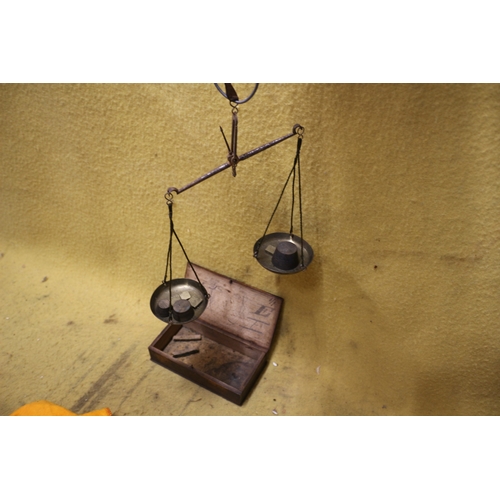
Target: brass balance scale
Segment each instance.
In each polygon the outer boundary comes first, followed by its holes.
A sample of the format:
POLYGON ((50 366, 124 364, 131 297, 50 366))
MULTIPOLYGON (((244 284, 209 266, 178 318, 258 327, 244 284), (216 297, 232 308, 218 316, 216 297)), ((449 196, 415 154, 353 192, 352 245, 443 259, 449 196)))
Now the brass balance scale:
POLYGON ((273 212, 262 237, 257 240, 253 249, 253 254, 259 264, 269 271, 280 274, 293 274, 305 270, 313 259, 313 249, 303 238, 302 215, 302 203, 300 161, 300 151, 303 139, 304 129, 301 125, 294 125, 292 132, 240 155, 237 151, 238 121, 238 105, 248 102, 255 94, 260 84, 256 84, 249 96, 244 99, 239 98, 233 85, 225 83, 225 91, 216 83, 216 88, 231 104, 232 122, 231 145, 227 140, 221 126, 220 128, 228 151, 227 162, 181 188, 170 187, 164 195, 169 211, 170 235, 165 273, 162 283, 152 294, 150 304, 153 314, 159 319, 170 324, 184 324, 196 320, 207 307, 209 295, 199 279, 175 230, 173 220, 173 194, 179 194, 231 167, 233 176, 236 177, 238 164, 292 137, 297 135, 297 147, 294 162, 273 212), (291 180, 292 201, 290 231, 266 234, 282 198, 291 180), (184 278, 172 279, 172 245, 174 236, 180 246, 196 280, 184 278), (293 229, 296 190, 298 195, 299 215, 299 235, 294 234, 293 229))

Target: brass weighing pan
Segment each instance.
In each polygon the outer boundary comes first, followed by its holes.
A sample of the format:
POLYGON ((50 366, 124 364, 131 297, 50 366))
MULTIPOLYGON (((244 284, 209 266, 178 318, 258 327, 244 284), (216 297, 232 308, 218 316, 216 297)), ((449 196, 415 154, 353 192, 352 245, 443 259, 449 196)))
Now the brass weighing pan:
POLYGON ((273 272, 281 274, 290 274, 297 273, 306 269, 313 259, 314 254, 310 245, 298 236, 288 233, 272 233, 261 238, 254 244, 254 256, 264 268, 273 272))
POLYGON ((167 323, 182 324, 196 320, 204 311, 208 303, 208 294, 204 287, 194 280, 184 278, 172 280, 161 285, 155 290, 151 297, 150 306, 153 313, 157 318, 167 323), (170 289, 172 294, 172 300, 170 300, 170 289))

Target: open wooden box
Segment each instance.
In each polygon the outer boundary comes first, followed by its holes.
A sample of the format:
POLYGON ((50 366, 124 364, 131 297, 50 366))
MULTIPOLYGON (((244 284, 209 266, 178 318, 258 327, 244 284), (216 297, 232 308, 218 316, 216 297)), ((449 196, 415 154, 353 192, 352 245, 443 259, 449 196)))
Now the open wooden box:
MULTIPOLYGON (((169 324, 160 334, 149 347, 151 360, 163 366, 236 404, 241 405, 258 377, 266 362, 266 356, 270 348, 283 302, 282 298, 248 286, 199 266, 193 265, 203 285, 210 295, 207 308, 197 320, 183 325, 169 324), (179 357, 178 345, 185 342, 174 339, 176 335, 195 338, 201 335, 201 340, 189 342, 194 351, 200 352, 179 357)), ((188 264, 185 278, 196 279, 188 264)))

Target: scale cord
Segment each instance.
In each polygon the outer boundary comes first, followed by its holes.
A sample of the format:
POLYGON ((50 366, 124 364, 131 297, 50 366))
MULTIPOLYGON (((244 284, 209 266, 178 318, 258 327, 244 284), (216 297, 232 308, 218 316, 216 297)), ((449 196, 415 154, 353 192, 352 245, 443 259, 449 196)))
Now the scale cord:
POLYGON ((170 230, 169 239, 169 243, 167 255, 165 273, 162 284, 166 287, 168 283, 169 295, 169 322, 173 321, 172 320, 172 307, 171 300, 172 294, 171 290, 172 276, 172 238, 174 230, 173 224, 172 213, 172 204, 171 200, 167 200, 167 204, 169 208, 170 230))
MULTIPOLYGON (((300 156, 299 151, 298 150, 297 155, 297 166, 298 182, 299 204, 299 213, 300 227, 301 249, 301 264, 304 269, 304 260, 303 241, 304 243, 303 236, 303 220, 302 203, 301 180, 300 156)), ((300 142, 301 140, 300 136, 299 138, 300 142)))
MULTIPOLYGON (((254 255, 256 257, 260 249, 260 246, 263 240, 266 235, 275 214, 278 208, 290 179, 293 174, 292 199, 292 207, 291 222, 290 235, 293 231, 293 214, 294 208, 295 174, 297 165, 299 165, 299 205, 300 215, 301 237, 302 240, 302 205, 301 201, 300 178, 300 151, 302 143, 302 137, 298 136, 296 156, 295 157, 293 166, 289 173, 280 195, 277 203, 274 209, 258 246, 255 250, 254 255)), ((303 256, 302 259, 303 262, 303 256)))
POLYGON ((187 261, 197 280, 199 284, 202 288, 204 290, 204 294, 206 298, 209 298, 209 296, 201 282, 196 271, 187 254, 177 234, 173 228, 173 233, 177 240, 182 250, 187 261))
POLYGON ((173 251, 172 242, 174 236, 179 244, 188 263, 204 293, 205 296, 208 300, 209 296, 205 288, 202 284, 195 269, 188 256, 174 228, 173 215, 173 204, 171 200, 167 200, 167 203, 169 210, 170 227, 169 244, 167 255, 167 259, 164 279, 163 280, 163 285, 169 287, 169 298, 170 304, 169 319, 171 320, 172 309, 173 305, 171 302, 172 294, 172 255, 173 251))

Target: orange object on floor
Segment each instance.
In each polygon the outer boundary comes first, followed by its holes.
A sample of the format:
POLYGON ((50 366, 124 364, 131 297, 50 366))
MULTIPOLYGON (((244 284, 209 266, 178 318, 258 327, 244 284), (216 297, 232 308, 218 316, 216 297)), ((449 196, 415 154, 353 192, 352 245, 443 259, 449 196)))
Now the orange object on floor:
MULTIPOLYGON (((78 416, 77 414, 48 401, 41 400, 39 401, 27 404, 16 410, 11 416, 78 416)), ((103 409, 95 410, 84 414, 81 416, 113 416, 109 408, 104 408, 103 409)))

